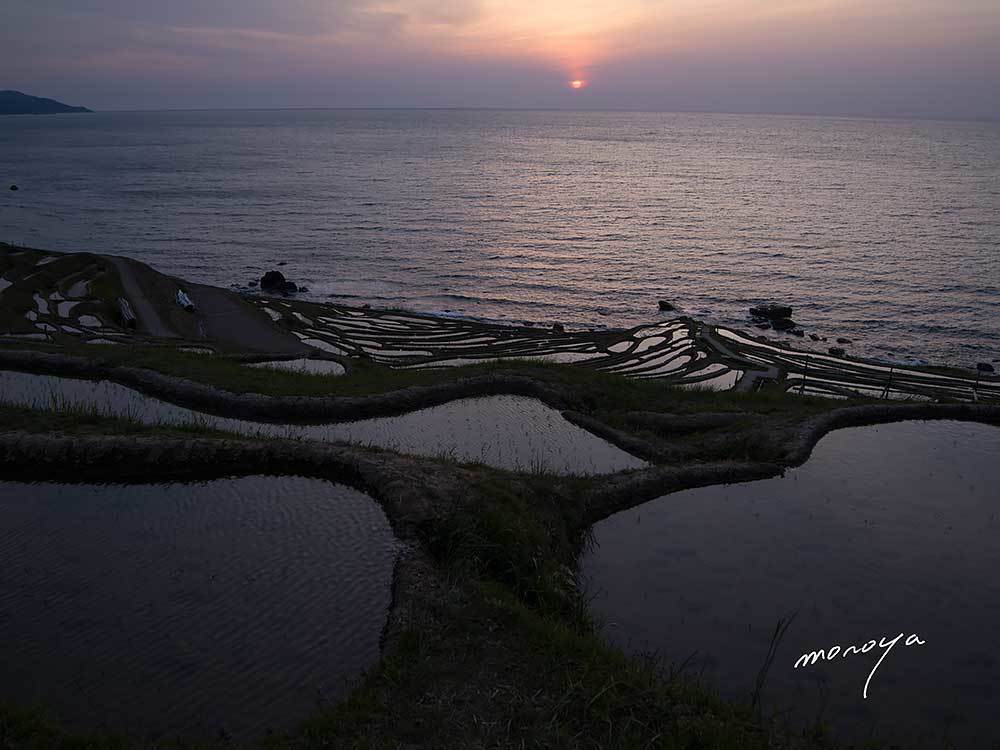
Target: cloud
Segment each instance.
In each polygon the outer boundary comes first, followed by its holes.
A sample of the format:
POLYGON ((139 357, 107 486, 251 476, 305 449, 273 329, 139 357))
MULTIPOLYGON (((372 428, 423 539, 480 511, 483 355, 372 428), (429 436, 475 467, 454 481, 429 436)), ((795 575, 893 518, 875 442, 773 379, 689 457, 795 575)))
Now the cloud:
POLYGON ((985 82, 1000 75, 1000 6, 993 0, 882 0, 544 0, 244 0, 5 0, 6 41, 0 48, 0 69, 7 75, 3 85, 78 100, 77 91, 89 92, 94 105, 214 106, 290 105, 581 106, 759 110, 879 110, 879 88, 884 110, 926 109, 949 113, 1000 113, 1000 102, 985 82), (566 80, 587 78, 593 85, 574 98, 567 98, 566 80))
POLYGON ((325 32, 348 19, 359 9, 368 5, 366 0, 261 0, 46 0, 42 3, 28 3, 23 0, 7 0, 5 2, 36 10, 38 17, 51 19, 61 16, 90 17, 115 22, 182 27, 238 28, 300 33, 325 32))

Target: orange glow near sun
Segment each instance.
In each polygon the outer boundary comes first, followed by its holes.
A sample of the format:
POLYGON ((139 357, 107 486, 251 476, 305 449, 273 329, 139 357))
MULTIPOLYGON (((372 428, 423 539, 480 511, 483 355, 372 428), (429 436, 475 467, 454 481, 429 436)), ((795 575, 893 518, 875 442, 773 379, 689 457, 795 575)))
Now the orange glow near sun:
POLYGON ((587 85, 585 80, 580 79, 571 80, 569 84, 572 89, 577 90, 583 89, 587 85))

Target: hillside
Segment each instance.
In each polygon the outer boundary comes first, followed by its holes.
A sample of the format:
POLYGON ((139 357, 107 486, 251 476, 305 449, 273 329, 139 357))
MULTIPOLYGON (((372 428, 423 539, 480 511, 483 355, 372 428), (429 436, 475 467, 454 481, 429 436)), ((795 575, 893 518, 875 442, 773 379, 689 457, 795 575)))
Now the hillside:
POLYGON ((17 91, 9 90, 0 91, 0 115, 9 114, 47 114, 70 113, 86 113, 92 111, 84 107, 76 107, 67 105, 52 99, 30 96, 17 91))

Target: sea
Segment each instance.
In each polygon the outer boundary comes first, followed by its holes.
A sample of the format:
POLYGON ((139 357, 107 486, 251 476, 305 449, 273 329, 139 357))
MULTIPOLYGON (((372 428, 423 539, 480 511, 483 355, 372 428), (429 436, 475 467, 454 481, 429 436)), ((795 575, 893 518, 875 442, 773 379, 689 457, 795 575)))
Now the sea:
POLYGON ((802 330, 829 340, 787 339, 822 349, 845 337, 849 353, 881 360, 967 367, 1000 359, 1000 123, 674 113, 462 110, 262 110, 130 112, 0 118, 0 240, 33 247, 127 255, 186 279, 241 289, 273 268, 308 289, 307 298, 511 322, 562 323, 569 328, 625 327, 663 318, 657 302, 665 299, 683 313, 718 324, 748 328, 748 307, 768 300, 791 305, 802 330))

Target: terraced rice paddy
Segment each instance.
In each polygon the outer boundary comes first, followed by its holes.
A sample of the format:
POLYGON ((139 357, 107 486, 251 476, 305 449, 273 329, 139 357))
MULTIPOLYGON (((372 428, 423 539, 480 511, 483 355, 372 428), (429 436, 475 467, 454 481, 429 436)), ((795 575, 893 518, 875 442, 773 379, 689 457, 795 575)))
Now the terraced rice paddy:
MULTIPOLYGON (((297 310, 294 303, 271 300, 256 301, 274 321, 283 321, 302 342, 333 355, 364 356, 395 368, 440 368, 494 361, 499 359, 543 361, 577 365, 636 378, 655 378, 683 384, 717 380, 721 371, 730 369, 697 336, 697 323, 678 320, 622 331, 598 332, 545 330, 494 325, 459 319, 324 306, 321 313, 308 316, 297 310)), ((743 373, 728 378, 728 387, 734 387, 743 373)))
POLYGON ((979 400, 1000 400, 1000 383, 993 379, 980 381, 977 387, 975 379, 944 375, 873 363, 850 360, 821 353, 795 350, 772 345, 731 330, 720 328, 714 332, 736 356, 747 361, 751 366, 771 368, 785 373, 782 383, 786 390, 793 394, 835 397, 866 397, 899 400, 927 401, 943 398, 966 401, 979 400))
POLYGON ((33 267, 14 278, 0 281, 0 293, 16 284, 30 293, 34 308, 23 314, 28 327, 37 330, 40 334, 31 334, 23 330, 0 330, 0 339, 27 339, 30 334, 32 340, 50 342, 54 340, 52 334, 63 334, 77 337, 83 342, 118 343, 109 339, 125 336, 125 331, 112 322, 103 320, 95 312, 102 302, 91 294, 92 279, 88 276, 81 279, 74 256, 49 255, 40 257, 33 267), (45 266, 68 259, 69 270, 53 287, 39 279, 35 271, 45 266))
POLYGON ((645 462, 564 419, 559 412, 529 397, 499 396, 463 399, 397 416, 318 425, 272 424, 221 417, 184 408, 109 381, 90 381, 0 370, 0 397, 4 402, 33 408, 83 412, 117 417, 152 425, 197 425, 248 436, 350 443, 379 447, 415 455, 480 463, 508 470, 583 475, 610 473, 647 466, 645 462))
POLYGON ((452 367, 504 359, 558 362, 641 379, 656 379, 672 385, 712 390, 751 389, 766 379, 778 380, 790 393, 838 398, 879 398, 895 400, 1000 400, 1000 382, 985 378, 977 388, 975 378, 941 375, 776 346, 728 329, 712 329, 686 318, 620 331, 558 331, 524 327, 516 328, 451 318, 439 318, 402 313, 324 306, 321 313, 310 317, 294 309, 299 303, 257 300, 270 317, 288 326, 303 343, 333 355, 369 357, 390 367, 422 369, 452 367))
POLYGON ((824 716, 843 740, 862 741, 873 729, 902 748, 944 747, 944 733, 958 747, 994 747, 1000 738, 995 719, 998 696, 993 635, 1000 626, 1000 601, 997 488, 1000 484, 1000 428, 959 422, 909 422, 837 431, 820 440, 808 462, 777 479, 679 492, 612 516, 594 526, 595 545, 581 561, 582 579, 609 640, 632 653, 652 652, 712 681, 728 697, 748 697, 766 656, 778 619, 797 615, 780 644, 765 686, 765 715, 773 706, 792 711, 791 722, 802 725, 824 716), (797 669, 793 665, 802 654, 838 645, 842 648, 900 634, 920 634, 927 646, 893 649, 872 679, 867 700, 861 695, 870 671, 885 649, 797 669))
MULTIPOLYGON (((262 309, 283 337, 314 349, 327 357, 328 365, 305 364, 306 372, 325 367, 329 376, 343 374, 333 358, 365 357, 392 368, 409 369, 447 368, 503 360, 561 363, 641 379, 654 379, 666 384, 715 390, 752 390, 765 381, 775 381, 791 394, 842 398, 872 398, 919 401, 925 400, 1000 401, 1000 380, 985 376, 978 385, 973 376, 935 374, 778 345, 747 334, 722 328, 715 329, 690 319, 664 321, 627 330, 567 330, 507 326, 457 318, 257 297, 248 301, 262 309)), ((13 286, 31 296, 32 308, 8 330, 0 330, 0 340, 59 344, 67 339, 108 346, 137 341, 189 351, 194 343, 210 354, 214 351, 200 324, 196 340, 144 338, 108 319, 107 302, 90 297, 95 286, 96 259, 83 271, 72 256, 43 255, 27 270, 1 280, 0 295, 13 286), (51 276, 66 268, 63 276, 40 291, 34 288, 41 267, 51 276)))
POLYGON ((5 646, 0 698, 25 706, 44 705, 55 719, 82 730, 110 727, 149 747, 173 737, 245 740, 261 738, 269 729, 289 729, 320 705, 343 698, 350 682, 375 663, 391 597, 391 580, 398 544, 381 509, 367 496, 341 485, 304 478, 247 477, 195 484, 85 485, 0 483, 0 638, 5 646))

